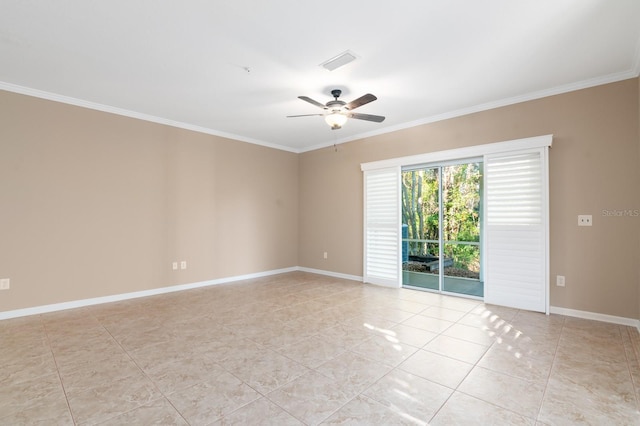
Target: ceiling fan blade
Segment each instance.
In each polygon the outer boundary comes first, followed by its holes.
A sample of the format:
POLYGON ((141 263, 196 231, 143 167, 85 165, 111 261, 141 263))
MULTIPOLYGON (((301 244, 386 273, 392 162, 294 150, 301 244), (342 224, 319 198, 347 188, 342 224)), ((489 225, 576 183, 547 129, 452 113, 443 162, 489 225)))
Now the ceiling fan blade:
POLYGON ((325 105, 308 97, 304 96, 298 96, 298 98, 314 105, 324 109, 326 108, 325 105))
POLYGON ((351 118, 364 120, 376 122, 381 122, 385 120, 384 116, 373 115, 367 114, 354 113, 350 113, 346 115, 351 118))
POLYGON ((371 94, 365 94, 365 95, 345 105, 346 109, 352 110, 366 104, 376 100, 378 98, 377 97, 371 94))
POLYGON ((323 114, 306 114, 302 115, 295 115, 285 116, 288 118, 298 117, 315 116, 323 116, 323 114))

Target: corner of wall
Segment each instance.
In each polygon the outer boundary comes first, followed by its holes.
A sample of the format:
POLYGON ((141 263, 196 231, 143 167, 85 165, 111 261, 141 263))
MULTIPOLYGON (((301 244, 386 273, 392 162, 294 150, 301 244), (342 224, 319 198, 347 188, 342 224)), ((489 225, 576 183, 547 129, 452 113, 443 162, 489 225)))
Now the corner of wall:
MULTIPOLYGON (((638 107, 637 111, 638 113, 637 132, 638 142, 638 160, 640 165, 640 76, 636 79, 637 85, 638 103, 638 107)), ((637 278, 638 290, 638 330, 640 333, 640 261, 638 264, 638 274, 637 278)), ((638 243, 640 246, 640 217, 637 224, 638 230, 638 243)), ((636 68, 640 68, 640 44, 639 46, 637 61, 638 66, 636 68)), ((640 180, 637 184, 640 189, 640 180)), ((640 200, 637 201, 640 202, 640 200)))

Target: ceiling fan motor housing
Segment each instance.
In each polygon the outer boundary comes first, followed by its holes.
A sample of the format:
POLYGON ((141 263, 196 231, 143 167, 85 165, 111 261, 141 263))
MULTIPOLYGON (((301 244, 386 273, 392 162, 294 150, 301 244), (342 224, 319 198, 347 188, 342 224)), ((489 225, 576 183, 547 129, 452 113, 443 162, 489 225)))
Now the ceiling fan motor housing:
POLYGON ((335 100, 327 102, 326 107, 329 110, 333 112, 345 110, 344 106, 346 105, 346 102, 338 100, 335 100))

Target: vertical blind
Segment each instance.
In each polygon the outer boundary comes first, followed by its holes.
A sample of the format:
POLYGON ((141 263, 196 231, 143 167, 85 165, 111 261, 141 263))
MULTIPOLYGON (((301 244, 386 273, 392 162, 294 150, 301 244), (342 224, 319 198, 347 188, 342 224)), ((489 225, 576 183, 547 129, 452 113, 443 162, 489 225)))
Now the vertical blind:
POLYGON ((364 213, 364 282, 396 287, 400 287, 400 266, 401 258, 399 250, 401 246, 400 224, 400 167, 387 168, 364 172, 364 213))
POLYGON ((548 191, 546 165, 546 148, 536 150, 503 154, 486 155, 484 160, 485 182, 485 267, 484 271, 485 283, 485 302, 500 305, 542 312, 547 312, 547 277, 548 191))

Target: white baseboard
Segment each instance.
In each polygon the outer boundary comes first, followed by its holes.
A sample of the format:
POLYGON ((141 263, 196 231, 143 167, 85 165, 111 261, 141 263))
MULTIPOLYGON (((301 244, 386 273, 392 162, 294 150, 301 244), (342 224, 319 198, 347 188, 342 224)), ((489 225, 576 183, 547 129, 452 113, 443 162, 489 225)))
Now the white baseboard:
POLYGON ((329 271, 303 267, 298 267, 297 270, 299 271, 306 272, 333 277, 355 281, 363 282, 363 276, 357 276, 353 275, 345 274, 329 271))
POLYGON ((46 305, 8 311, 0 312, 0 320, 40 314, 107 303, 144 297, 169 293, 222 284, 245 280, 270 276, 299 270, 298 266, 281 269, 268 271, 199 282, 152 289, 134 292, 113 295, 80 300, 46 305))
POLYGON ((614 316, 598 313, 551 306, 550 309, 550 313, 574 317, 599 321, 635 327, 640 331, 640 320, 630 318, 614 316))
MULTIPOLYGON (((364 277, 304 267, 291 267, 286 268, 230 277, 199 282, 152 289, 140 291, 73 301, 0 312, 0 320, 40 314, 107 303, 175 292, 257 278, 298 271, 311 273, 355 281, 362 282, 364 277)), ((550 313, 600 321, 635 327, 640 331, 640 320, 603 314, 551 306, 550 313)))

